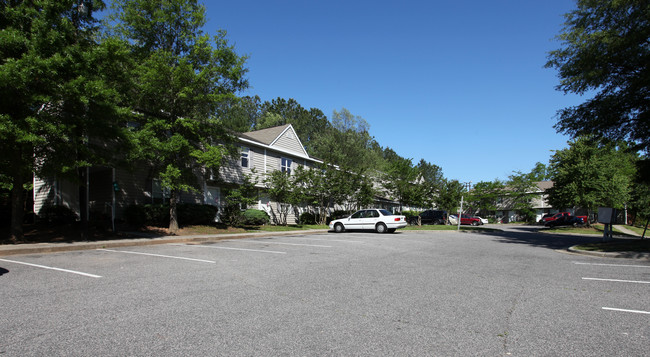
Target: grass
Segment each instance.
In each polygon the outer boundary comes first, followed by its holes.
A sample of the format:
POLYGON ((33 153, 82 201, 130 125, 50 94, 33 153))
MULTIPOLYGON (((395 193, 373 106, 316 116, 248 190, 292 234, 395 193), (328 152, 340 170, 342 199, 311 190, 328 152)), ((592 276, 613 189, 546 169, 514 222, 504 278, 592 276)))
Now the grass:
POLYGON ((576 246, 573 248, 581 250, 599 252, 645 252, 650 253, 650 239, 615 239, 614 241, 599 243, 585 244, 576 246))

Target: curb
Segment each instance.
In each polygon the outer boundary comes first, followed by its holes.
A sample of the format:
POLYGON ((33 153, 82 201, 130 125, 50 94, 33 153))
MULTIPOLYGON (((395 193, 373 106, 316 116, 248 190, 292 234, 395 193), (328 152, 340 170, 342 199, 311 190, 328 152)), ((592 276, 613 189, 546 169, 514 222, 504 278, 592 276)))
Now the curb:
POLYGON ((86 242, 60 243, 47 243, 4 245, 0 245, 0 256, 61 252, 112 248, 132 246, 142 246, 173 243, 210 242, 231 239, 235 239, 255 237, 259 238, 275 236, 286 236, 306 234, 321 234, 329 232, 324 230, 311 230, 255 233, 241 233, 210 235, 172 236, 167 236, 155 238, 140 238, 100 241, 86 242))
POLYGON ((575 248, 574 246, 568 248, 569 252, 578 254, 583 255, 599 257, 608 258, 624 258, 629 259, 650 260, 650 253, 628 252, 600 252, 580 250, 575 248))

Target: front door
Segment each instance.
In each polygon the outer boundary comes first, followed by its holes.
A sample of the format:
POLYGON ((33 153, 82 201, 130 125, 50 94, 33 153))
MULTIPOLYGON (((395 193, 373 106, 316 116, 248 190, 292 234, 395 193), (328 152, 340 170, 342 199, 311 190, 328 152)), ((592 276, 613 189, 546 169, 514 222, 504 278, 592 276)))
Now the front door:
POLYGON ((218 187, 208 186, 206 187, 205 196, 205 204, 216 206, 218 208, 218 212, 216 218, 215 216, 215 221, 218 221, 219 214, 220 208, 220 188, 218 187))

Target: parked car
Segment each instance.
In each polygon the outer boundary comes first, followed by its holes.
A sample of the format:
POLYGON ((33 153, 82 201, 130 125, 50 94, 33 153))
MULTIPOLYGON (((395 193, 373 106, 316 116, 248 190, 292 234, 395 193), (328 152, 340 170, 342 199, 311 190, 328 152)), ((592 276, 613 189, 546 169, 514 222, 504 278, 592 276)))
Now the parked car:
POLYGON ((480 223, 481 225, 486 224, 488 224, 489 223, 487 218, 483 218, 479 216, 476 216, 474 217, 479 219, 481 223, 480 223))
POLYGON ((461 217, 461 225, 465 224, 470 225, 477 226, 481 224, 482 224, 480 220, 480 219, 464 214, 462 214, 461 217))
POLYGON ((542 223, 546 225, 546 223, 555 221, 559 219, 566 219, 570 217, 575 217, 580 218, 583 223, 586 223, 588 218, 587 216, 574 216, 569 212, 560 212, 555 214, 551 215, 550 214, 544 215, 540 221, 540 223, 542 223))
POLYGON ((572 215, 568 212, 561 212, 553 214, 548 214, 542 217, 541 222, 541 223, 545 223, 547 222, 556 220, 562 217, 569 216, 571 216, 572 215))
MULTIPOLYGON (((462 214, 461 217, 461 225, 470 225, 477 226, 481 224, 482 224, 479 218, 468 216, 470 215, 462 214)), ((458 219, 457 215, 450 215, 449 218, 450 224, 455 225, 459 224, 458 223, 458 219)))
POLYGON ((397 229, 405 227, 407 223, 404 215, 395 215, 384 209, 365 209, 363 210, 359 210, 348 217, 331 221, 329 225, 330 230, 333 230, 338 233, 348 230, 374 230, 378 233, 393 232, 397 229))
POLYGON ((417 216, 411 217, 410 218, 408 223, 412 225, 418 225, 418 218, 419 216, 421 224, 434 224, 432 225, 441 224, 446 224, 447 218, 447 212, 439 210, 427 210, 422 212, 417 216))
POLYGON ((545 223, 545 226, 549 227, 564 226, 571 226, 576 227, 584 225, 584 223, 583 218, 575 216, 563 216, 553 220, 549 221, 545 223))

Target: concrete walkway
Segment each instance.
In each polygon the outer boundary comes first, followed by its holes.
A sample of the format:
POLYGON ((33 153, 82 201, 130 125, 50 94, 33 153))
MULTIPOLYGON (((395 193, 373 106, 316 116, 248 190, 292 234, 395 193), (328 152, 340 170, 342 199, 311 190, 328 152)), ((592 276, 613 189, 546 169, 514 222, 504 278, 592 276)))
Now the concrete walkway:
POLYGON ((633 231, 626 228, 625 226, 621 225, 614 225, 613 227, 623 233, 630 235, 641 237, 641 234, 639 234, 633 231))

